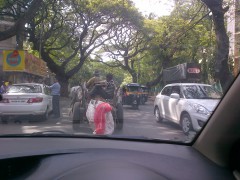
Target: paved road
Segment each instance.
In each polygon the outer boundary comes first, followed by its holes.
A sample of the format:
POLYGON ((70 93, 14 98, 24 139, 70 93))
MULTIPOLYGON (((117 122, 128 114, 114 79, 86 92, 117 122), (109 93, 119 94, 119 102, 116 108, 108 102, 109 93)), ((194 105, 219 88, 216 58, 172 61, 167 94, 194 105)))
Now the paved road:
MULTIPOLYGON (((132 137, 144 137, 158 139, 170 140, 183 141, 188 138, 183 134, 181 130, 178 126, 167 121, 160 123, 156 122, 153 112, 153 101, 149 101, 144 105, 140 105, 139 110, 135 110, 128 106, 124 106, 124 123, 123 130, 119 131, 114 134, 115 136, 132 137)), ((20 133, 30 133, 42 131, 62 131, 67 133, 84 134, 92 134, 91 130, 86 123, 80 127, 72 124, 69 115, 70 108, 69 107, 69 99, 65 98, 61 98, 61 112, 62 116, 61 119, 51 119, 51 118, 47 121, 29 121, 29 119, 13 119, 6 124, 0 124, 0 134, 5 134, 12 133, 16 134, 20 133)))

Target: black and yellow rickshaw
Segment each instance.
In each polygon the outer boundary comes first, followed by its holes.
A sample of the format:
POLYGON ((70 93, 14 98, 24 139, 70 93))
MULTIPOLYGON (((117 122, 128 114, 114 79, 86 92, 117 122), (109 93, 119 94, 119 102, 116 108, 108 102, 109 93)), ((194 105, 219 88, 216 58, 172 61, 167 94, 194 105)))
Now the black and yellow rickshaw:
POLYGON ((140 84, 136 83, 130 83, 122 87, 122 93, 123 91, 122 99, 123 105, 131 105, 134 109, 138 109, 139 103, 140 105, 141 95, 141 88, 140 84))

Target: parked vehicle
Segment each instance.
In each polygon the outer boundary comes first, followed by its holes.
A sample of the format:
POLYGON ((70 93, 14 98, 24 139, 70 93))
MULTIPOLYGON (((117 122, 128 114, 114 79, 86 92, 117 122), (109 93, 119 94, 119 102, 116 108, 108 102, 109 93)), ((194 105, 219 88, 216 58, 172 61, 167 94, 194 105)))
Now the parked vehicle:
POLYGON ((166 85, 172 83, 200 83, 202 79, 200 78, 202 77, 201 72, 201 68, 200 64, 196 63, 182 63, 184 64, 179 64, 175 66, 164 69, 163 70, 163 81, 164 85, 166 85))
POLYGON ((34 83, 22 83, 18 84, 15 84, 11 85, 11 86, 6 93, 2 95, 3 97, 2 101, 0 101, 0 115, 2 120, 6 121, 8 120, 10 116, 32 115, 38 117, 38 119, 45 120, 47 120, 49 114, 52 110, 52 97, 50 94, 50 90, 46 85, 34 83))
POLYGON ((177 83, 171 84, 165 86, 161 92, 157 95, 154 104, 154 113, 157 121, 161 123, 163 119, 167 119, 176 123, 180 125, 182 129, 185 134, 189 134, 190 131, 199 131, 203 126, 210 116, 221 98, 221 94, 217 91, 210 85, 205 84, 189 83, 177 83))
POLYGON ((124 86, 123 86, 122 90, 123 94, 123 101, 122 99, 123 105, 131 105, 134 109, 138 109, 141 99, 141 93, 140 84, 136 83, 130 83, 128 84, 124 86))
MULTIPOLYGON (((88 105, 89 102, 87 88, 86 90, 85 84, 83 84, 76 90, 71 103, 72 108, 71 110, 71 114, 72 120, 74 127, 75 127, 83 123, 84 122, 88 122, 86 115, 86 113, 88 105)), ((119 88, 115 90, 114 97, 115 98, 106 100, 113 108, 112 113, 116 129, 121 130, 123 127, 124 118, 123 115, 122 98, 121 93, 118 92, 119 88)))

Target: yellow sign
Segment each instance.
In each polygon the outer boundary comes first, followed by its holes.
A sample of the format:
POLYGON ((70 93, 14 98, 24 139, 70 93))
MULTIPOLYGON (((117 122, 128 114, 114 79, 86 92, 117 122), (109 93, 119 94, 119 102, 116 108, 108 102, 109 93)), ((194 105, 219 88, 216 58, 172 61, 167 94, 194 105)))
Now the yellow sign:
POLYGON ((30 54, 26 51, 10 50, 4 50, 3 53, 3 71, 15 71, 26 72, 30 74, 38 75, 39 76, 46 77, 47 75, 47 69, 46 62, 45 62, 41 59, 38 58, 32 54, 30 54))
POLYGON ((4 50, 3 53, 3 71, 21 71, 25 70, 25 53, 24 51, 14 50, 4 50))

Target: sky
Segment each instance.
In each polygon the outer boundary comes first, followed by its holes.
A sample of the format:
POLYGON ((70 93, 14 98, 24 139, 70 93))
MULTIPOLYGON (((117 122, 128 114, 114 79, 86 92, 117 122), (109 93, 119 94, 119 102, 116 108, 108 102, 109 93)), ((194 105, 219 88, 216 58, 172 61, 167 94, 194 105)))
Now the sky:
POLYGON ((135 4, 136 8, 138 8, 141 13, 142 11, 143 15, 149 15, 151 12, 159 16, 168 15, 169 15, 173 7, 173 0, 132 0, 135 4))

